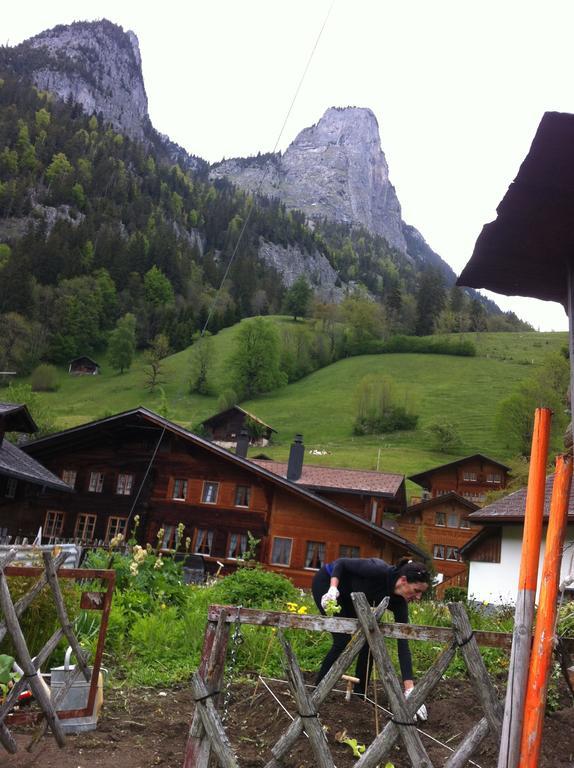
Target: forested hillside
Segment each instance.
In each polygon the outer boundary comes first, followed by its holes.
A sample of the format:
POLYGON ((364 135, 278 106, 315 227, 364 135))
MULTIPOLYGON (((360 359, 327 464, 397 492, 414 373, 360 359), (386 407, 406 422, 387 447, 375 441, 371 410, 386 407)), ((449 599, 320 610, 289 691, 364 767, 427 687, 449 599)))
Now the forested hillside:
POLYGON ((258 257, 261 241, 324 254, 339 274, 338 282, 353 294, 380 302, 380 322, 373 335, 487 328, 491 320, 504 330, 522 327, 512 315, 488 317, 483 305, 454 288, 448 296, 441 279, 433 270, 421 272, 407 259, 389 246, 382 237, 328 221, 309 228, 302 213, 289 211, 275 199, 253 197, 221 179, 210 183, 200 163, 197 172, 185 171, 171 160, 173 147, 154 136, 142 144, 114 131, 97 116, 87 117, 76 103, 61 101, 29 85, 16 70, 12 49, 0 49, 0 311, 3 333, 0 342, 0 368, 27 374, 42 360, 62 363, 79 354, 94 354, 105 348, 117 323, 128 314, 133 315, 137 346, 145 348, 162 333, 173 352, 187 347, 213 308, 209 329, 214 332, 246 316, 280 311, 286 289, 276 272, 258 257), (236 257, 215 306, 214 298, 232 253, 237 248, 236 257), (239 234, 249 220, 238 246, 239 234))

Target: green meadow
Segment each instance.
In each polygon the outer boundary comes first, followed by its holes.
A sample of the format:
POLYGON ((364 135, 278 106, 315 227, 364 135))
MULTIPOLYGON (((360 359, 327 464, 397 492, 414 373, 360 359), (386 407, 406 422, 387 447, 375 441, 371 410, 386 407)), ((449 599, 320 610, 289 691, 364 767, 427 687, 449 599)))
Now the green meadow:
MULTIPOLYGON (((477 357, 418 354, 365 355, 341 360, 281 389, 240 404, 276 429, 278 433, 273 444, 265 449, 266 454, 279 460, 286 459, 294 433, 302 433, 307 451, 322 452, 308 455, 306 461, 334 466, 387 470, 410 474, 469 453, 481 452, 504 461, 510 458, 495 429, 496 408, 548 353, 567 345, 567 333, 465 333, 463 338, 476 344, 477 357), (354 436, 352 430, 355 413, 355 393, 360 380, 369 373, 393 378, 398 393, 414 403, 419 422, 416 430, 385 435, 354 436), (454 424, 462 439, 462 445, 455 456, 434 451, 425 426, 437 419, 446 419, 454 424)), ((217 411, 217 395, 209 397, 188 394, 190 348, 164 359, 162 392, 149 393, 144 386, 144 357, 138 355, 129 371, 121 375, 111 370, 104 357, 99 359, 103 370, 100 376, 72 377, 63 369, 59 371, 60 388, 56 392, 39 395, 49 408, 59 428, 66 428, 139 406, 162 412, 181 425, 190 428, 217 411)), ((218 333, 213 339, 215 350, 212 380, 219 393, 228 385, 229 361, 238 325, 218 333)), ((273 318, 279 324, 291 324, 291 319, 273 318)))

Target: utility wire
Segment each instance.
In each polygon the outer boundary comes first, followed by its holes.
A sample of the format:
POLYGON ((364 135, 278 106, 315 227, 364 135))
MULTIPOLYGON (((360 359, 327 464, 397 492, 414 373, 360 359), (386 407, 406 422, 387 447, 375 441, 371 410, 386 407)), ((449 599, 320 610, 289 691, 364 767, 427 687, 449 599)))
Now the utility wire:
MULTIPOLYGON (((328 20, 334 6, 335 0, 332 1, 311 51, 304 69, 299 81, 287 112, 273 148, 272 155, 276 152, 285 128, 294 106, 308 71, 317 48, 328 20)), ((216 306, 220 294, 234 260, 252 214, 253 208, 253 202, 249 208, 244 222, 220 284, 212 302, 208 315, 201 333, 202 338, 204 336, 216 306)), ((261 189, 267 175, 269 168, 269 163, 267 163, 262 176, 255 191, 255 195, 259 195, 261 189)))

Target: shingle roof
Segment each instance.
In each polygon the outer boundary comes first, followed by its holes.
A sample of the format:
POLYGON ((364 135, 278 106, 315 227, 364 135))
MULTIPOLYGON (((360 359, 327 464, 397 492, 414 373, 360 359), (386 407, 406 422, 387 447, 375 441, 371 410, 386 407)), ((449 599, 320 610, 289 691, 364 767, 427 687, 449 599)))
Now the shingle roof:
POLYGON ((201 424, 208 425, 214 421, 218 421, 224 417, 225 415, 234 411, 239 411, 254 421, 274 432, 278 432, 277 431, 258 417, 242 408, 236 405, 218 413, 204 420, 201 424))
MULTIPOLYGON (((495 522, 506 521, 510 522, 523 521, 525 512, 527 488, 523 488, 502 498, 487 506, 472 513, 469 518, 474 521, 495 522)), ((545 499, 544 516, 548 517, 549 513, 554 475, 553 474, 546 477, 545 499)), ((570 492, 568 516, 570 519, 574 519, 574 483, 570 492)))
POLYGON ((40 463, 4 438, 0 447, 0 475, 22 480, 34 484, 48 487, 60 491, 72 491, 73 489, 44 467, 40 463))
POLYGON ((447 493, 427 499, 422 500, 408 507, 405 513, 426 509, 445 502, 451 501, 455 501, 462 506, 466 507, 472 511, 477 510, 479 507, 471 501, 459 495, 457 492, 452 491, 447 493))
POLYGON ((0 402, 0 427, 2 431, 31 433, 36 432, 38 428, 28 410, 27 406, 23 404, 8 403, 0 402))
MULTIPOLYGON (((335 489, 391 496, 395 496, 404 481, 404 475, 399 474, 318 466, 314 465, 303 465, 301 477, 295 483, 317 489, 335 489)), ((254 463, 282 477, 286 477, 288 463, 254 459, 254 463)))
POLYGON ((395 543, 420 556, 427 556, 417 545, 390 531, 379 527, 357 516, 332 502, 313 493, 303 486, 293 483, 285 478, 270 471, 252 461, 236 455, 172 422, 143 406, 57 433, 27 444, 24 449, 31 452, 44 452, 56 443, 65 440, 74 440, 93 429, 99 427, 107 427, 134 417, 168 430, 226 460, 234 463, 304 497, 314 504, 321 506, 382 538, 395 543))

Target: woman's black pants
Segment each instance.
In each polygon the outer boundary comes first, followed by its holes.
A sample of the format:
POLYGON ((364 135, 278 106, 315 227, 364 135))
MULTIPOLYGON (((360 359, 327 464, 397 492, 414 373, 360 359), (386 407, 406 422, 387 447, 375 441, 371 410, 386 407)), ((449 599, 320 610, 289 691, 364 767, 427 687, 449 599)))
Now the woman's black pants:
MULTIPOLYGON (((351 639, 352 635, 341 633, 331 633, 333 640, 332 646, 323 661, 316 678, 316 685, 320 682, 333 664, 339 657, 351 639)), ((354 692, 358 694, 364 694, 370 677, 371 669, 368 646, 366 643, 358 655, 355 675, 361 681, 354 686, 354 692)), ((312 592, 314 600, 321 614, 326 615, 321 606, 321 597, 328 591, 330 584, 330 576, 324 566, 316 574, 312 583, 312 592)), ((338 601, 342 611, 337 616, 349 618, 357 618, 350 598, 338 601)))

